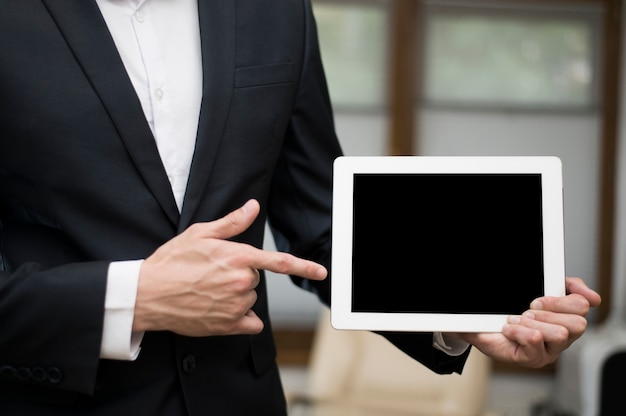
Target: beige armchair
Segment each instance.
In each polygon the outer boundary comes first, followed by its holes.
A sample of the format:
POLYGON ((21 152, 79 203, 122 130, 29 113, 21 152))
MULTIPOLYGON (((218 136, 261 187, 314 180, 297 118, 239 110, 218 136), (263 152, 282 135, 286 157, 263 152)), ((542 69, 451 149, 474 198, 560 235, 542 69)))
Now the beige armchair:
POLYGON ((476 349, 472 350, 462 375, 455 374, 447 375, 435 374, 397 349, 381 336, 365 331, 339 331, 331 328, 328 309, 324 309, 321 313, 314 340, 308 374, 308 389, 306 394, 286 392, 291 416, 365 416, 475 416, 488 414, 485 408, 489 375, 491 370, 491 360, 476 349))

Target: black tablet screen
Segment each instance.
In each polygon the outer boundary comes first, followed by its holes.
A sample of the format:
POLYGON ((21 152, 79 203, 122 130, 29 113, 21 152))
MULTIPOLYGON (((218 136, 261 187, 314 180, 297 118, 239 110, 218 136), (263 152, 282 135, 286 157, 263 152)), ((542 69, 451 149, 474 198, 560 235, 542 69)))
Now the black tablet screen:
POLYGON ((354 178, 352 311, 357 312, 393 312, 519 314, 528 308, 530 301, 544 293, 542 218, 542 186, 540 174, 356 174, 354 178))

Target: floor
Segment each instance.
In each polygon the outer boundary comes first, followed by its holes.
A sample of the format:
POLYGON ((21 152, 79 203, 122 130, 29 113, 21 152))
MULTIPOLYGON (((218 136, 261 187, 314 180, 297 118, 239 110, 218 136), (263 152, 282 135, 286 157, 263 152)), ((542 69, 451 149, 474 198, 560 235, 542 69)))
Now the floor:
MULTIPOLYGON (((544 374, 533 375, 529 374, 494 374, 491 379, 489 388, 488 407, 489 413, 499 416, 537 416, 541 414, 533 410, 535 405, 540 404, 548 398, 552 388, 552 377, 544 374)), ((306 390, 306 369, 298 366, 281 366, 281 372, 286 391, 297 392, 306 390)))

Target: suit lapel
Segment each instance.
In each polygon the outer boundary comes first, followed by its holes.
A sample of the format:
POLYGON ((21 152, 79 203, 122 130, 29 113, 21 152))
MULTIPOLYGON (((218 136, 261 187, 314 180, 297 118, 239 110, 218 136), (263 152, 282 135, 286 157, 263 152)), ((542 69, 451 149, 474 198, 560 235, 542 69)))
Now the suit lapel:
POLYGON ((198 0, 202 51, 203 79, 203 95, 195 150, 182 212, 179 224, 179 230, 186 228, 191 222, 206 189, 223 134, 232 96, 232 87, 234 83, 235 55, 235 0, 198 0))
POLYGON ((136 166, 151 191, 172 223, 176 224, 179 219, 178 211, 165 170, 163 166, 153 137, 142 110, 141 105, 132 85, 95 1, 81 0, 43 0, 60 29, 64 34, 69 45, 107 110, 136 166))

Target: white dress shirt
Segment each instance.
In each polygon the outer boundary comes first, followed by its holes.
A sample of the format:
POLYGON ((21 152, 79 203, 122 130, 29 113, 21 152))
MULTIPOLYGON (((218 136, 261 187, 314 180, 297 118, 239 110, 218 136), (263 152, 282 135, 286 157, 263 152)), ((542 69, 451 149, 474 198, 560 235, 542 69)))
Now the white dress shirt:
MULTIPOLYGON (((181 211, 195 144, 202 93, 202 70, 197 0, 96 0, 124 64, 133 86, 140 100, 144 114, 153 134, 164 166, 171 184, 175 200, 181 211)), ((113 262, 109 269, 105 306, 104 329, 100 356, 104 358, 123 360, 134 360, 138 354, 142 334, 131 334, 139 272, 141 261, 113 262)))

